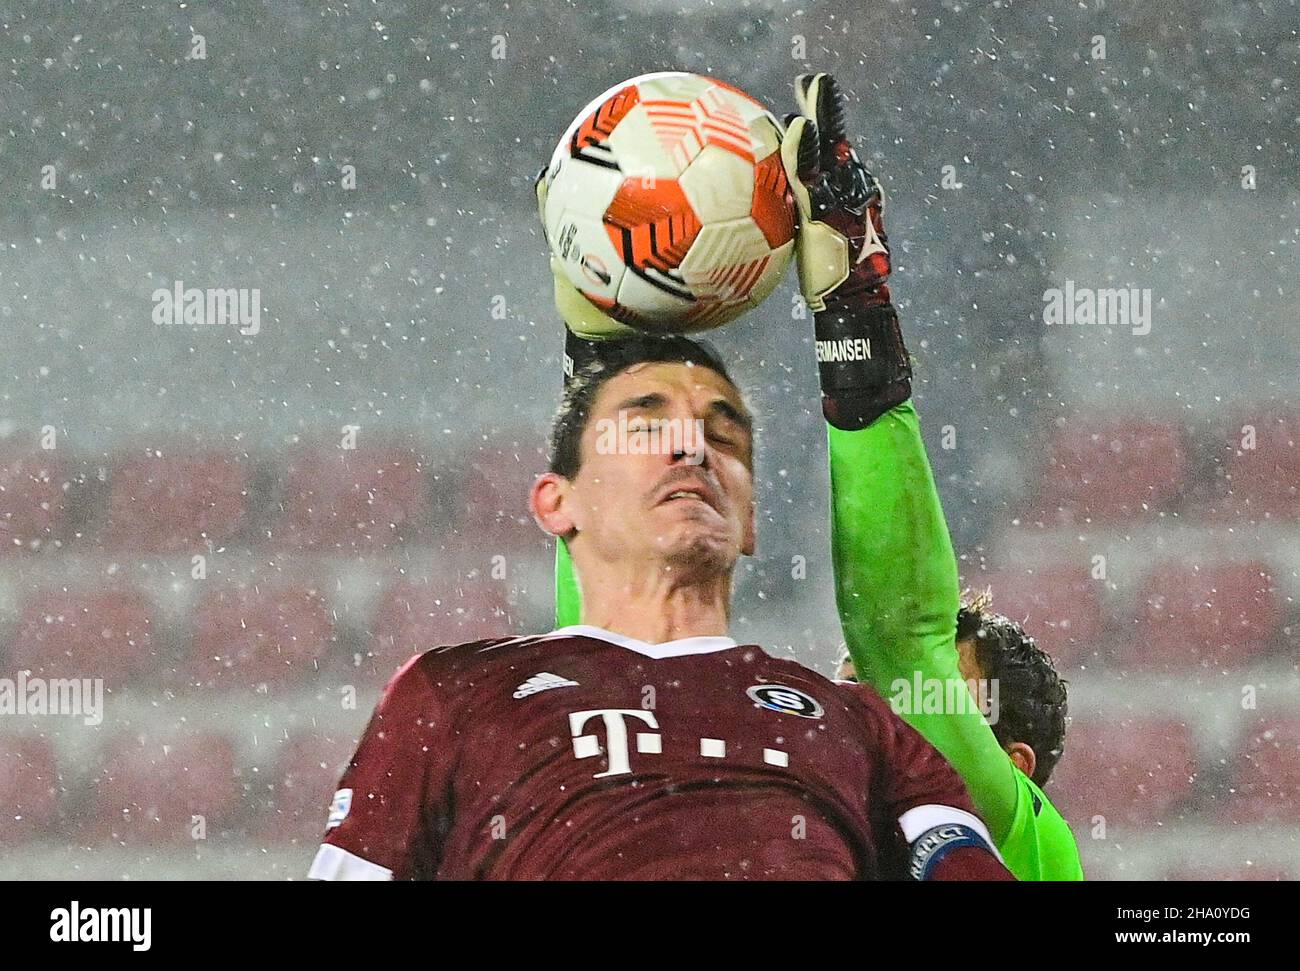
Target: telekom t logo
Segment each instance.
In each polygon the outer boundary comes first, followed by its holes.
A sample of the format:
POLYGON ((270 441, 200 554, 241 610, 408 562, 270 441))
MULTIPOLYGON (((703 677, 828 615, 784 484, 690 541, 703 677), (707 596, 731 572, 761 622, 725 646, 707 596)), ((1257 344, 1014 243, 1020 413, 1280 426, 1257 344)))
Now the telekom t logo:
MULTIPOLYGON (((587 722, 599 715, 604 724, 609 765, 606 771, 595 774, 593 779, 630 773, 628 733, 625 717, 636 718, 653 730, 659 727, 652 712, 638 709, 601 709, 570 713, 569 719, 575 757, 580 759, 599 756, 601 752, 600 738, 593 734, 582 734, 587 722)), ((660 754, 662 750, 661 736, 656 732, 637 732, 636 744, 638 753, 660 754)))
MULTIPOLYGON (((598 778, 630 773, 628 728, 625 718, 636 718, 653 730, 659 728, 653 713, 639 709, 598 709, 570 713, 569 720, 575 758, 581 759, 596 757, 606 751, 608 758, 608 769, 592 776, 598 778), (606 743, 603 749, 598 734, 583 734, 585 726, 594 716, 599 716, 604 726, 606 743)), ((704 737, 699 739, 699 757, 709 759, 722 759, 728 757, 728 745, 725 739, 704 737)), ((646 754, 662 755, 662 736, 657 732, 636 732, 636 752, 646 754)), ((765 764, 782 768, 789 768, 789 753, 783 750, 764 747, 761 752, 765 764)), ((817 706, 818 717, 821 711, 816 701, 794 691, 786 703, 817 706)))

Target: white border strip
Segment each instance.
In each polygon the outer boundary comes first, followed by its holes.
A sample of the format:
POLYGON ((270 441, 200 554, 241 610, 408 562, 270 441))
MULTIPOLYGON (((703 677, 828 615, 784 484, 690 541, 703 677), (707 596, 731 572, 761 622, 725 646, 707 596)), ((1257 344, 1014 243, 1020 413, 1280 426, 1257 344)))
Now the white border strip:
POLYGON ((321 845, 308 873, 308 879, 340 881, 393 881, 393 871, 360 857, 340 847, 330 844, 321 845))

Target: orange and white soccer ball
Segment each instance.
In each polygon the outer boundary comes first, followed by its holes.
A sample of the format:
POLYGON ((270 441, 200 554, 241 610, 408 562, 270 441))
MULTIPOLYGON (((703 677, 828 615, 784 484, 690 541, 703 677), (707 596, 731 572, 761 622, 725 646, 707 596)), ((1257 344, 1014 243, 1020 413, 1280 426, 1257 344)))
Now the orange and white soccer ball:
POLYGON ((761 103, 727 83, 691 73, 661 72, 637 77, 609 89, 580 113, 560 140, 545 174, 547 185, 543 218, 547 239, 566 276, 583 295, 616 321, 647 331, 687 333, 718 327, 761 302, 777 286, 793 254, 796 211, 779 152, 782 127, 761 103))

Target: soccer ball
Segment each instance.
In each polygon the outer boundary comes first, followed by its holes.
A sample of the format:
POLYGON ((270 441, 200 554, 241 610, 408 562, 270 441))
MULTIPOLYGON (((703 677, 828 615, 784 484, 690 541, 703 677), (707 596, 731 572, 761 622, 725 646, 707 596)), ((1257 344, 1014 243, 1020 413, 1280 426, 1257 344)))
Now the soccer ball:
POLYGON ((796 211, 779 152, 782 129, 776 118, 756 100, 722 81, 690 73, 660 72, 633 78, 600 95, 578 115, 559 142, 544 176, 548 183, 543 218, 548 244, 574 286, 604 313, 625 324, 650 332, 687 333, 718 327, 758 304, 776 288, 793 254, 796 211))

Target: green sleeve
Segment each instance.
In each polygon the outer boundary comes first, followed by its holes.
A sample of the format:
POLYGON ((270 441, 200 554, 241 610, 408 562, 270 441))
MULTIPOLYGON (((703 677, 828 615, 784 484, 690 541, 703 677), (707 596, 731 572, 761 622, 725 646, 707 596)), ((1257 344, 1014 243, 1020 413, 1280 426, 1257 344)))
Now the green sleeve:
POLYGON ((1017 807, 1008 835, 998 846, 1006 865, 1019 880, 1079 881, 1084 879, 1077 845, 1067 823, 1035 783, 1013 766, 1013 771, 1018 791, 1017 807))
MULTIPOLYGON (((960 678, 955 641, 960 595, 956 561, 914 409, 910 402, 895 407, 865 429, 849 432, 828 426, 832 509, 832 551, 838 609, 849 652, 860 680, 870 684, 888 700, 897 695, 896 680, 914 684, 915 676, 945 684, 960 678)), ((1020 796, 1014 767, 979 710, 967 705, 962 712, 919 714, 912 705, 899 713, 944 755, 964 781, 973 801, 999 847, 1011 830, 1020 796)))
POLYGON ((557 539, 556 546, 555 576, 556 616, 555 625, 556 629, 580 623, 581 611, 581 592, 576 580, 566 543, 563 539, 557 539))

